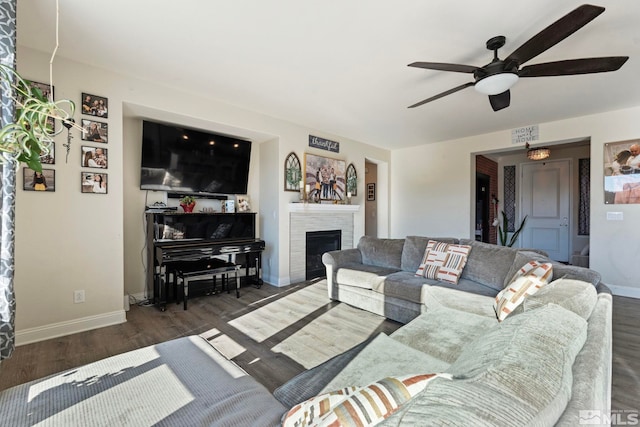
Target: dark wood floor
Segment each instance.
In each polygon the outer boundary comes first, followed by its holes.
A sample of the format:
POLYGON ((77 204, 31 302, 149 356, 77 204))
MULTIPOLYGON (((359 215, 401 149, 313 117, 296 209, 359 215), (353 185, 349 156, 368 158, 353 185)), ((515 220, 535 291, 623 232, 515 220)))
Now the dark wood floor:
MULTIPOLYGON (((126 323, 18 347, 11 358, 2 362, 0 369, 0 390, 54 373, 127 351, 186 335, 199 334, 205 337, 219 350, 272 390, 305 369, 312 367, 379 332, 391 333, 402 325, 327 299, 324 282, 293 285, 282 289, 264 285, 261 289, 244 288, 240 300, 233 295, 223 294, 191 299, 188 311, 183 311, 181 305, 169 305, 165 313, 153 307, 131 306, 126 323)), ((614 296, 613 324, 613 372, 612 409, 640 411, 640 300, 614 296)))

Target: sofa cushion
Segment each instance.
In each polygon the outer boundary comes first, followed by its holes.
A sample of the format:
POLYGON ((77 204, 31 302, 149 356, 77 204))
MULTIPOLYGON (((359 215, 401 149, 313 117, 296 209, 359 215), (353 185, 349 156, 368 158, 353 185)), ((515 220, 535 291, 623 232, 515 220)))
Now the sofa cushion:
MULTIPOLYGON (((584 281, 589 282, 596 286, 600 283, 601 277, 599 273, 593 270, 581 267, 563 264, 555 261, 551 261, 554 269, 554 278, 564 278, 584 281)), ((546 262, 550 261, 548 257, 532 251, 527 251, 519 250, 516 255, 512 266, 508 275, 505 279, 505 287, 509 280, 522 265, 531 260, 546 262)))
MULTIPOLYGON (((432 307, 401 328, 395 331, 390 337, 395 340, 424 353, 435 359, 448 363, 453 363, 459 356, 466 345, 471 341, 484 334, 486 330, 496 324, 495 316, 486 316, 459 311, 441 306, 442 307, 432 307)), ((448 371, 447 369, 436 370, 437 372, 448 371)), ((447 290, 451 293, 455 293, 455 290, 447 290)))
POLYGON ((450 364, 392 338, 381 332, 372 340, 332 379, 323 387, 320 393, 325 393, 330 391, 347 387, 351 385, 359 385, 368 384, 385 377, 406 375, 421 372, 445 372, 450 364))
POLYGON ((276 426, 286 410, 263 385, 212 347, 211 343, 199 336, 188 336, 123 353, 11 388, 0 392, 0 425, 13 427, 41 425, 56 426, 234 426, 276 426))
POLYGON ((469 245, 450 244, 433 240, 429 240, 421 263, 416 273, 417 276, 423 276, 427 278, 441 281, 449 283, 456 284, 465 265, 471 248, 469 245))
POLYGON ((357 247, 360 251, 362 255, 362 260, 363 264, 368 264, 383 267, 400 269, 401 263, 401 257, 404 243, 404 239, 383 239, 367 236, 362 236, 359 241, 357 247))
POLYGON ((429 425, 501 425, 510 426, 533 425, 554 425, 562 414, 571 397, 572 379, 572 367, 576 356, 585 342, 587 322, 577 315, 554 304, 549 305, 508 318, 503 323, 496 323, 483 334, 468 344, 447 371, 453 375, 453 381, 435 378, 426 390, 380 425, 388 426, 405 425, 424 425, 424 420, 429 420, 429 425))
POLYGON ((396 377, 387 377, 372 383, 359 387, 352 386, 314 397, 295 406, 283 418, 282 427, 290 427, 336 426, 351 427, 374 426, 378 424, 419 393, 423 391, 430 381, 438 376, 434 374, 419 374, 396 377))
POLYGON ((420 304, 422 301, 422 287, 426 285, 435 285, 441 283, 436 280, 415 276, 415 274, 403 271, 401 271, 389 275, 380 283, 378 287, 374 290, 387 296, 413 302, 420 304))
POLYGON ((340 285, 357 287, 365 289, 378 289, 385 278, 385 277, 398 271, 398 269, 364 264, 356 263, 349 263, 339 268, 336 272, 336 280, 340 285))
MULTIPOLYGON (((459 243, 469 245, 472 247, 467 263, 460 277, 475 281, 499 291, 503 289, 505 285, 505 278, 508 274, 514 261, 517 251, 516 249, 476 241, 468 239, 461 239, 459 243)), ((525 263, 523 262, 517 267, 519 268, 525 263)), ((511 273, 509 280, 513 275, 511 273)))
MULTIPOLYGON (((456 310, 460 312, 478 315, 491 319, 491 324, 495 323, 495 312, 492 305, 496 295, 484 295, 474 292, 465 291, 457 288, 453 289, 440 286, 425 286, 422 290, 422 299, 427 312, 434 309, 445 308, 456 310)), ((475 282, 467 281, 479 287, 475 282)), ((466 283, 462 279, 460 283, 466 283)))
POLYGON ((553 273, 553 269, 551 263, 542 263, 535 261, 530 261, 521 268, 514 276, 511 283, 496 296, 494 306, 495 313, 499 322, 503 321, 513 310, 523 303, 526 297, 534 294, 551 280, 553 273))
POLYGON ((589 319, 597 302, 598 297, 596 289, 591 283, 572 279, 560 278, 544 286, 535 294, 527 298, 521 306, 523 311, 535 309, 547 304, 553 303, 573 312, 585 319, 589 319))
POLYGON ((458 238, 442 237, 433 238, 418 236, 407 236, 403 248, 401 259, 401 269, 405 271, 416 272, 423 258, 429 240, 434 240, 446 243, 458 244, 458 238))

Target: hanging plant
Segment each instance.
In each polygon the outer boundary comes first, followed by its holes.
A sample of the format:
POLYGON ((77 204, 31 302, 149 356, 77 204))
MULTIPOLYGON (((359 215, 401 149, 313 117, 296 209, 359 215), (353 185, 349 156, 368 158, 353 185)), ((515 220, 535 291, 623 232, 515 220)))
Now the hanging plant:
MULTIPOLYGON (((32 86, 12 68, 4 64, 0 64, 0 81, 3 91, 9 91, 9 97, 15 102, 16 110, 14 122, 7 124, 0 129, 0 152, 8 153, 10 158, 18 162, 24 163, 30 168, 36 171, 42 171, 40 157, 49 153, 53 143, 53 138, 66 128, 74 127, 82 130, 72 119, 75 109, 75 104, 69 100, 54 101, 45 97, 40 89, 32 86), (62 121, 63 125, 55 132, 51 125, 50 119, 62 121)), ((5 156, 0 156, 0 163, 6 162, 5 156)))

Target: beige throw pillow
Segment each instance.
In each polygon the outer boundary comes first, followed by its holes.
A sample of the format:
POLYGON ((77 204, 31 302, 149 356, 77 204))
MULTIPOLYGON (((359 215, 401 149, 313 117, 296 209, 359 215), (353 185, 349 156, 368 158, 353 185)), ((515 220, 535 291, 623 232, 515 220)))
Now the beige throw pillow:
POLYGON ((454 284, 457 284, 460 276, 466 264, 471 247, 468 245, 452 244, 431 240, 429 240, 423 259, 415 275, 454 284))
POLYGON ((510 284, 497 295, 495 299, 494 308, 498 321, 501 322, 517 307, 524 301, 527 296, 535 294, 540 288, 551 281, 553 273, 552 263, 543 263, 536 261, 530 261, 521 268, 514 276, 510 284))

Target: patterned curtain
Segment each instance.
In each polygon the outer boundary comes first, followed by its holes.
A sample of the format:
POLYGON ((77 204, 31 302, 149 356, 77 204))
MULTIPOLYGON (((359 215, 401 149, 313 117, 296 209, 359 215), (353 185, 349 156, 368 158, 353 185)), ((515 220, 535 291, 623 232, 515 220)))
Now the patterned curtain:
MULTIPOLYGON (((515 232, 516 206, 516 166, 510 165, 512 166, 504 166, 504 196, 503 209, 508 220, 507 231, 510 232, 515 232)), ((503 221, 501 217, 499 221, 503 221)))
POLYGON ((589 157, 584 159, 579 159, 579 199, 578 222, 578 235, 590 235, 590 161, 589 157))
MULTIPOLYGON (((1 166, 2 178, 0 182, 1 190, 0 208, 2 215, 0 234, 0 361, 10 357, 14 350, 15 342, 15 298, 13 286, 14 270, 15 193, 16 171, 14 162, 5 155, 8 162, 5 166, 1 166)), ((3 64, 15 69, 16 37, 16 16, 17 0, 0 0, 0 60, 3 64)), ((0 125, 4 126, 13 121, 15 110, 15 104, 10 96, 11 92, 9 82, 3 80, 0 84, 0 125)))

